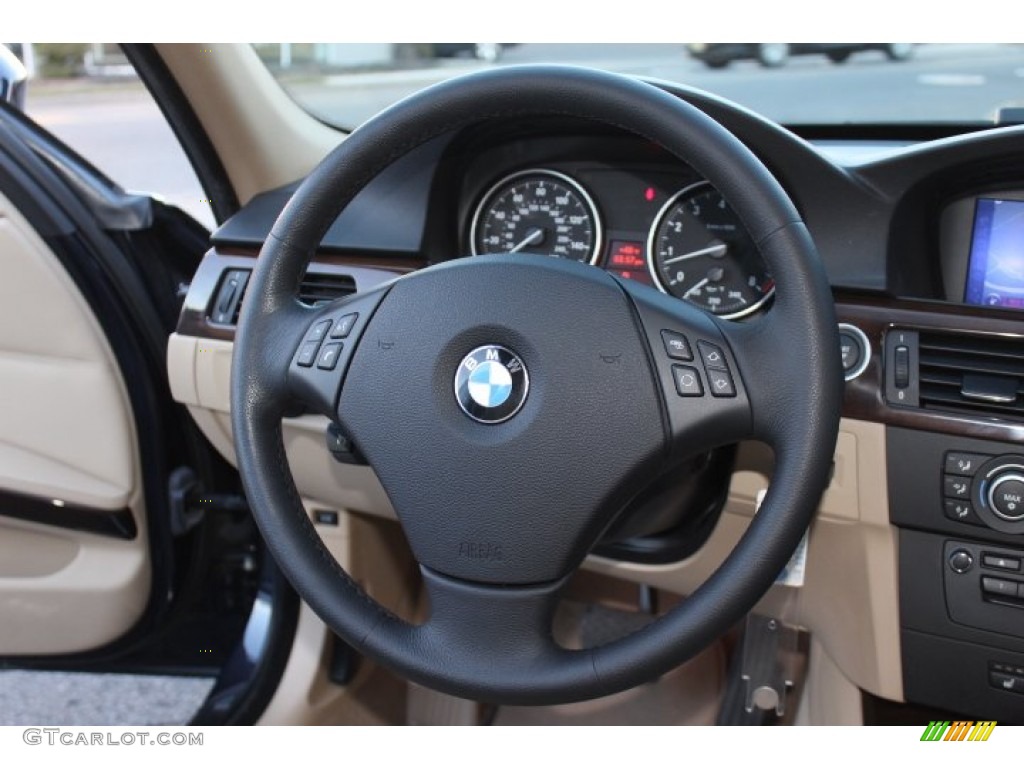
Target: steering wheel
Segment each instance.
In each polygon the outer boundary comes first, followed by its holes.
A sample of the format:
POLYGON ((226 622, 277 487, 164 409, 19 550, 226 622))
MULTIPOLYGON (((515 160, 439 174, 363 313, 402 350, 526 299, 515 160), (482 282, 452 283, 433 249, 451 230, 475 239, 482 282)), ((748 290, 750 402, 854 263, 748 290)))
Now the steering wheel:
POLYGON ((461 697, 506 704, 548 704, 597 697, 645 682, 690 658, 739 620, 771 586, 808 525, 827 480, 837 434, 842 385, 836 322, 829 285, 807 230, 784 191, 757 158, 723 127, 691 105, 654 86, 622 76, 560 65, 500 68, 448 81, 402 101, 355 131, 308 176, 282 212, 257 260, 237 329, 231 383, 232 420, 238 465, 251 507, 272 554, 297 590, 328 626, 359 651, 412 680, 461 697), (303 272, 329 226, 360 189, 398 157, 440 135, 484 120, 563 115, 611 124, 655 142, 701 173, 724 195, 751 234, 778 283, 771 311, 748 323, 723 322, 677 299, 577 262, 519 254, 457 259, 418 271, 375 289, 311 310, 295 298, 303 272), (551 619, 564 584, 633 495, 686 456, 749 438, 763 440, 775 450, 776 472, 763 504, 734 550, 708 580, 670 612, 633 634, 597 648, 565 650, 552 637, 551 619), (336 421, 376 472, 399 518, 421 571, 430 604, 429 618, 417 626, 398 618, 368 596, 328 553, 303 509, 282 448, 281 418, 296 400, 336 421))

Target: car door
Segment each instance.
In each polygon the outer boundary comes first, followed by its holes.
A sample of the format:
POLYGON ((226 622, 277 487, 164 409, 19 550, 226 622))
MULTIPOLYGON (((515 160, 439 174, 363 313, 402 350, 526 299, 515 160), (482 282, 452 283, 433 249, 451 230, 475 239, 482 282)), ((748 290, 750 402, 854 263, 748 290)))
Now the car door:
POLYGON ((250 688, 273 630, 289 643, 287 594, 271 563, 264 559, 234 474, 170 397, 166 381, 166 345, 188 281, 207 246, 208 231, 183 212, 146 195, 126 193, 78 155, 10 105, 0 103, 0 667, 197 675, 217 680, 197 722, 236 722, 243 704, 252 705, 250 688), (254 611, 261 614, 259 641, 243 650, 241 640, 254 611), (268 624, 271 603, 278 609, 268 624))

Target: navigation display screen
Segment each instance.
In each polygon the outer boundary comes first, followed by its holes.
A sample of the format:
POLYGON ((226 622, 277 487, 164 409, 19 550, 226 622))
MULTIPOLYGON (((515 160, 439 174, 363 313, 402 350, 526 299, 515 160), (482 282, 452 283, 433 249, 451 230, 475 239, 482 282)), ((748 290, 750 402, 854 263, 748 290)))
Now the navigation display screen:
POLYGON ((1024 309, 1024 201, 979 198, 976 203, 974 222, 964 300, 968 304, 1024 309))

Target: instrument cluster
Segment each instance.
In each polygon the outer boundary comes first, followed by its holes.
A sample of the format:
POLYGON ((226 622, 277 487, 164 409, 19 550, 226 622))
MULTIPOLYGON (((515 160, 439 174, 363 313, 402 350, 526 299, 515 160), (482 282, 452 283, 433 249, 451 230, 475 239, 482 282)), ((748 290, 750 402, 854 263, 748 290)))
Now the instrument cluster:
POLYGON ((572 168, 528 167, 497 178, 479 195, 473 209, 467 235, 471 254, 528 253, 571 259, 598 266, 627 279, 639 280, 722 318, 735 319, 751 314, 766 303, 774 293, 774 281, 747 230, 722 195, 707 182, 694 177, 642 167, 617 168, 599 164, 583 164, 572 168))

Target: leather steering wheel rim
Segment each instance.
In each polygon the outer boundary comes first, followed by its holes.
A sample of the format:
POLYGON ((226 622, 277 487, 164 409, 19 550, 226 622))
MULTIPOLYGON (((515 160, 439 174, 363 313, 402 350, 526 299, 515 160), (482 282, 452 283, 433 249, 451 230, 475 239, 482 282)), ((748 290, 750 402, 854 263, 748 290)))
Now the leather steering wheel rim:
MULTIPOLYGON (((499 68, 444 82, 395 105, 356 130, 306 178, 277 220, 253 271, 236 334, 231 381, 232 422, 238 465, 251 507, 270 551, 295 587, 328 626, 359 651, 419 683, 466 698, 509 704, 547 704, 596 697, 637 685, 692 657, 741 618, 770 587, 808 526, 827 481, 837 433, 842 389, 835 316, 828 281, 801 218, 777 181, 741 142, 700 110, 650 84, 617 75, 560 65, 499 68), (575 282, 635 324, 636 358, 652 382, 649 412, 668 445, 636 459, 620 484, 601 497, 609 509, 622 503, 621 489, 663 467, 683 444, 759 438, 776 451, 776 473, 762 507, 731 554, 711 577, 683 602, 644 629, 602 647, 573 651, 553 647, 549 623, 559 589, 611 512, 579 523, 557 566, 547 570, 539 556, 525 563, 467 563, 447 554, 456 541, 424 539, 385 442, 366 454, 383 479, 421 563, 433 617, 421 628, 400 620, 369 597, 329 554, 308 519, 287 465, 280 422, 296 392, 294 356, 315 323, 355 310, 369 328, 403 320, 401 301, 416 302, 447 284, 483 287, 519 275, 544 285, 575 282), (358 192, 394 160, 435 137, 488 119, 560 116, 600 121, 652 140, 695 169, 725 196, 756 242, 778 283, 773 307, 762 318, 744 324, 722 322, 647 290, 623 284, 591 268, 539 257, 488 257, 430 267, 377 292, 314 311, 296 301, 300 278, 327 229, 358 192), (703 398, 711 416, 693 410, 692 426, 664 382, 670 365, 657 357, 655 337, 664 323, 673 323, 724 348, 739 392, 731 401, 703 398)), ((460 356, 474 338, 508 337, 530 352, 522 357, 541 373, 527 408, 504 429, 453 422, 452 446, 473 442, 473 449, 514 439, 546 419, 545 401, 559 397, 557 376, 543 376, 550 361, 513 327, 476 323, 488 333, 452 337, 460 356)), ((337 387, 319 408, 364 436, 386 408, 361 370, 373 360, 368 330, 349 341, 337 387)), ((451 412, 438 394, 438 412, 451 412)), ((428 522, 444 527, 435 511, 428 522)), ((446 347, 431 356, 445 360, 446 347)))

